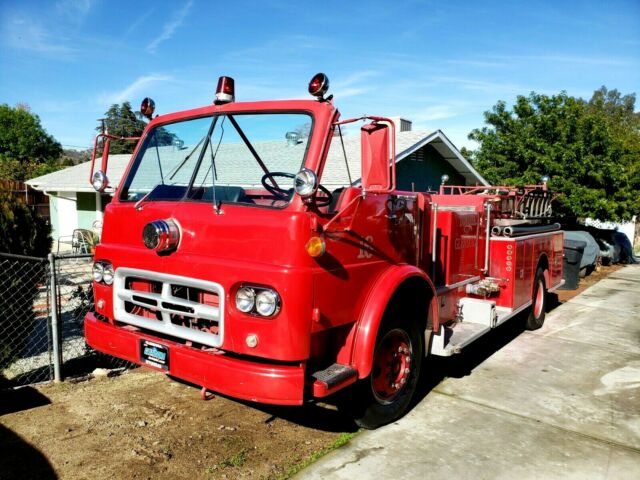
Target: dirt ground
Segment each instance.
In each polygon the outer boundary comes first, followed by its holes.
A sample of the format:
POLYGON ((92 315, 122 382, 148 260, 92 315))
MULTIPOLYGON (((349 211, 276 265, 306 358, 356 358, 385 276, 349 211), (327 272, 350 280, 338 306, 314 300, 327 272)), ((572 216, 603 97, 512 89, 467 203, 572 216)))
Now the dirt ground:
POLYGON ((228 479, 242 478, 271 479, 285 478, 298 466, 324 450, 348 439, 355 426, 335 410, 318 406, 299 408, 272 408, 244 404, 218 396, 203 402, 198 389, 171 380, 162 374, 139 368, 112 378, 105 377, 79 383, 64 383, 0 392, 0 478, 129 479, 185 478, 228 479))
MULTIPOLYGON (((299 408, 285 408, 243 403, 218 396, 203 402, 197 388, 173 381, 162 374, 140 368, 112 377, 103 376, 87 381, 45 385, 0 392, 0 480, 33 478, 96 479, 151 479, 180 478, 227 479, 247 478, 262 479, 284 479, 315 458, 347 441, 356 431, 355 425, 329 405, 310 405, 299 408)), ((604 267, 582 279, 578 291, 557 291, 559 303, 564 302, 623 266, 604 267)))
POLYGON ((591 274, 580 279, 578 288, 574 290, 557 290, 558 298, 559 303, 563 303, 577 295, 596 283, 603 278, 612 273, 624 267, 622 264, 614 264, 616 265, 604 266, 600 266, 593 272, 591 274))

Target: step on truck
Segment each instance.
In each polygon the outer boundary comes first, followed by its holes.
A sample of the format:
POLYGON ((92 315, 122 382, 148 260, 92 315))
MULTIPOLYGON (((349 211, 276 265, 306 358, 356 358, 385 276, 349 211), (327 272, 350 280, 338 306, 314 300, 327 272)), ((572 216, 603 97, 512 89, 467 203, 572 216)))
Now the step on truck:
MULTIPOLYGON (((154 116, 155 103, 147 97, 140 107, 149 122, 138 141, 129 162, 123 174, 104 213, 102 237, 96 249, 93 268, 95 307, 85 318, 86 341, 94 349, 145 366, 202 387, 203 391, 266 404, 295 405, 324 398, 345 388, 342 402, 360 426, 374 428, 399 418, 409 409, 422 369, 429 369, 431 355, 450 356, 527 308, 526 328, 537 329, 544 322, 547 292, 562 284, 563 234, 551 220, 552 195, 545 184, 525 186, 452 186, 443 177, 439 192, 400 191, 396 189, 394 121, 372 116, 341 121, 331 95, 327 97, 328 77, 318 73, 309 84, 310 100, 236 102, 233 78, 220 77, 214 103, 196 109, 154 116), (360 122, 360 172, 345 186, 333 189, 326 160, 332 141, 342 148, 342 124, 360 122)), ((107 174, 109 143, 121 139, 104 131, 95 140, 90 182, 100 193, 110 185, 107 174), (98 150, 102 150, 100 168, 95 164, 98 150)))

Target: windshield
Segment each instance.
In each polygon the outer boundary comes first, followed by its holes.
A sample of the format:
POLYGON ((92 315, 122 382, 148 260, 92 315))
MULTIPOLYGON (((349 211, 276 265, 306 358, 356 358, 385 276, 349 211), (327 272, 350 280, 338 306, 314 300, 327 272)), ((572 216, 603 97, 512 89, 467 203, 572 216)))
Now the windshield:
POLYGON ((305 113, 261 113, 257 114, 229 114, 198 118, 164 125, 155 128, 147 134, 122 189, 119 200, 136 202, 186 200, 212 203, 218 206, 224 203, 250 204, 281 208, 289 204, 293 194, 293 177, 302 167, 307 149, 312 120, 310 115, 305 113))

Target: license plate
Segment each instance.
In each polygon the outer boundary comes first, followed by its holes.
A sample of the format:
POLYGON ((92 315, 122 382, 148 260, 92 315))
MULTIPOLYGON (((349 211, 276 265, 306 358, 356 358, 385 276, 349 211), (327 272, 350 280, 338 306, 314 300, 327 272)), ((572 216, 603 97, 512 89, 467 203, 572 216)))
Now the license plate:
POLYGON ((140 353, 142 362, 148 365, 165 370, 169 370, 169 349, 167 346, 146 340, 141 340, 141 346, 140 353))

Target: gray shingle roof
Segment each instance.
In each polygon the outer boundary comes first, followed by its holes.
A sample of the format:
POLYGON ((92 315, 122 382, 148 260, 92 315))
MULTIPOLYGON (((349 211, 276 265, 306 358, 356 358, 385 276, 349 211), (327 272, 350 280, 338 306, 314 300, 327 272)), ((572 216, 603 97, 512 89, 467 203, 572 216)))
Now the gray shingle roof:
MULTIPOLYGON (((468 184, 488 184, 460 153, 440 130, 434 132, 416 131, 401 132, 396 135, 396 157, 398 162, 425 145, 430 144, 465 178, 468 184)), ((59 192, 63 191, 94 192, 89 182, 90 163, 88 162, 26 181, 26 183, 38 190, 59 192)), ((281 141, 262 142, 256 147, 271 171, 283 170, 291 171, 292 162, 297 165, 301 156, 297 147, 287 147, 285 140, 281 141)), ((218 157, 222 163, 217 164, 219 172, 225 172, 225 178, 220 182, 244 186, 260 185, 258 170, 249 173, 241 161, 234 161, 233 149, 238 148, 229 143, 223 156, 221 150, 218 157)), ((325 169, 322 176, 322 184, 330 188, 344 184, 347 176, 343 152, 338 138, 333 138, 325 169)), ((353 182, 360 178, 360 140, 359 135, 344 136, 344 146, 353 182)), ((127 155, 110 155, 108 171, 111 187, 107 191, 113 191, 113 186, 118 185, 125 171, 131 156, 127 155)), ((171 148, 175 155, 183 156, 191 149, 177 150, 173 147, 160 147, 167 149, 166 154, 171 148)), ((174 154, 162 156, 175 165, 174 154)), ((99 169, 100 160, 96 159, 96 164, 99 169)), ((163 166, 166 171, 170 170, 168 166, 163 166)))

